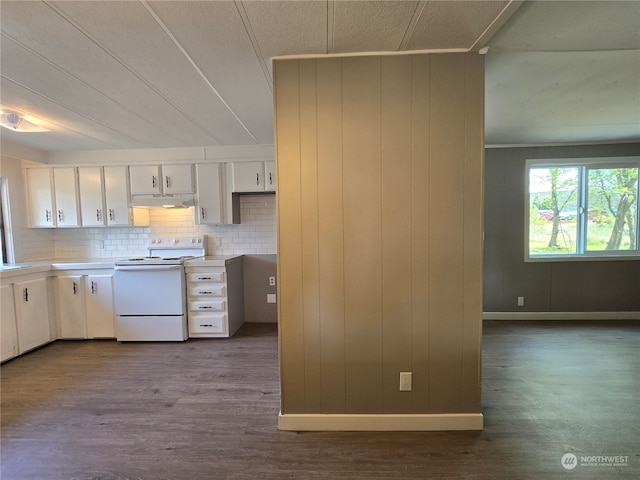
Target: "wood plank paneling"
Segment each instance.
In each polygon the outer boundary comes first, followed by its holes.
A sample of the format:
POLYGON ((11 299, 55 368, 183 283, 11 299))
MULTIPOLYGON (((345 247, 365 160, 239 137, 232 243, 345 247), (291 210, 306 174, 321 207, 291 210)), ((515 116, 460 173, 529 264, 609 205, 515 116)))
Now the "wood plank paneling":
POLYGON ((482 244, 482 57, 467 65, 470 54, 332 58, 276 61, 276 124, 278 180, 278 212, 282 394, 283 413, 446 413, 479 412, 479 368, 482 244), (399 392, 399 372, 413 371, 413 392, 399 392))
POLYGON ((458 411, 460 404, 462 361, 461 347, 462 337, 462 289, 464 281, 463 242, 463 204, 464 140, 464 54, 432 55, 430 77, 430 134, 431 162, 430 166, 429 243, 429 356, 430 408, 432 412, 458 411))
POLYGON ((483 174, 484 130, 483 125, 484 113, 484 82, 478 80, 484 78, 484 62, 480 56, 465 56, 464 95, 465 102, 464 109, 464 143, 465 147, 463 189, 463 258, 464 264, 463 293, 462 372, 462 412, 476 412, 480 410, 480 397, 482 305, 482 244, 483 218, 483 174))
POLYGON ((343 117, 343 157, 345 308, 346 374, 346 391, 347 413, 382 412, 382 326, 381 303, 382 290, 381 273, 381 182, 380 119, 380 57, 358 57, 342 59, 343 117))
POLYGON ((302 265, 302 285, 304 326, 305 411, 322 411, 319 300, 318 209, 318 180, 316 87, 316 61, 312 62, 300 62, 299 67, 300 125, 305 127, 300 129, 300 155, 301 159, 300 170, 302 265))
POLYGON ((304 339, 303 320, 304 316, 302 278, 301 190, 300 179, 301 159, 300 146, 299 87, 299 61, 287 61, 275 63, 274 79, 276 106, 276 161, 278 188, 277 198, 278 232, 278 269, 279 273, 278 302, 281 377, 282 381, 282 410, 290 413, 305 412, 305 388, 304 339))
POLYGON ((429 56, 412 56, 412 103, 411 107, 412 123, 412 161, 411 198, 412 232, 411 244, 412 258, 411 285, 412 320, 412 369, 413 375, 412 412, 421 412, 428 411, 429 403, 429 355, 428 342, 429 308, 428 304, 429 254, 429 164, 430 160, 429 149, 430 104, 429 99, 429 56))
POLYGON ((411 148, 411 115, 412 93, 411 56, 389 56, 381 58, 381 139, 382 183, 381 187, 382 211, 382 302, 383 408, 384 412, 407 413, 411 411, 412 393, 399 391, 399 372, 410 372, 412 368, 412 350, 411 281, 412 249, 407 246, 411 244, 412 220, 412 191, 410 187, 412 175, 411 148))
POLYGON ((321 350, 322 412, 331 413, 346 412, 345 371, 345 306, 344 257, 343 170, 342 149, 342 62, 340 58, 317 60, 317 90, 318 202, 318 214, 319 294, 321 350))

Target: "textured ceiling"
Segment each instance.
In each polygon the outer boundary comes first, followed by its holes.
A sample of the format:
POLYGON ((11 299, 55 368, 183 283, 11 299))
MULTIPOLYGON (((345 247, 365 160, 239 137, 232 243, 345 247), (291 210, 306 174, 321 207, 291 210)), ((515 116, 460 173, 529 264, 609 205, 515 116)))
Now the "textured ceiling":
POLYGON ((84 1, 0 1, 0 100, 3 107, 39 117, 50 132, 38 133, 1 132, 3 139, 48 151, 273 144, 271 57, 286 55, 450 49, 470 51, 490 46, 486 61, 486 144, 531 144, 640 141, 640 1, 535 2, 495 1, 84 1))

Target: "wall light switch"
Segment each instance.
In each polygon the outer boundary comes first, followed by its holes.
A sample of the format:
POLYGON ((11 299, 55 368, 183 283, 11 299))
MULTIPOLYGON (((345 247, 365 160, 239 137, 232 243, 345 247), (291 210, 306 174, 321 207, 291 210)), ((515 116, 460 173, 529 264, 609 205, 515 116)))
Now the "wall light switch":
POLYGON ((276 294, 267 294, 267 303, 274 304, 276 303, 276 294))
POLYGON ((525 301, 523 296, 519 296, 521 297, 517 297, 517 306, 521 307, 525 305, 525 301))

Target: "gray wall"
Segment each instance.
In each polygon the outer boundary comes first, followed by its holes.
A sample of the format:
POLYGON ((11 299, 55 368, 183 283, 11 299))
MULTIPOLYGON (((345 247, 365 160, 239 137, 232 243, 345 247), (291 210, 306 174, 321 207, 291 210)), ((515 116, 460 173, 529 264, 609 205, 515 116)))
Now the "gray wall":
POLYGON ((267 294, 276 294, 277 286, 269 286, 269 277, 276 277, 276 254, 271 255, 243 255, 243 262, 244 292, 244 308, 245 322, 262 323, 277 323, 277 305, 266 303, 267 294))
POLYGON ((579 158, 640 155, 640 144, 629 144, 558 147, 505 148, 487 149, 485 153, 485 207, 484 286, 483 311, 488 312, 607 312, 640 311, 640 260, 531 263, 524 263, 525 163, 526 159, 551 158, 579 158), (525 307, 517 307, 517 296, 525 296, 525 307))

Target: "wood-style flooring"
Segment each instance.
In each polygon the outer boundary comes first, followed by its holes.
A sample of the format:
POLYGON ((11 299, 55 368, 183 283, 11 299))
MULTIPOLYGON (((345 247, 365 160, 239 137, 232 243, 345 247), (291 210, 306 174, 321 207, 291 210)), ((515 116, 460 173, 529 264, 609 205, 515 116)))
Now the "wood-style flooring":
POLYGON ((483 338, 483 408, 485 427, 483 432, 278 432, 279 396, 276 325, 247 324, 229 340, 192 339, 183 343, 120 343, 113 341, 59 341, 1 365, 1 480, 91 480, 328 479, 635 479, 640 477, 640 322, 503 322, 485 322, 483 338), (628 456, 626 465, 581 464, 571 471, 562 467, 561 458, 567 452, 578 458, 611 455, 628 456))

